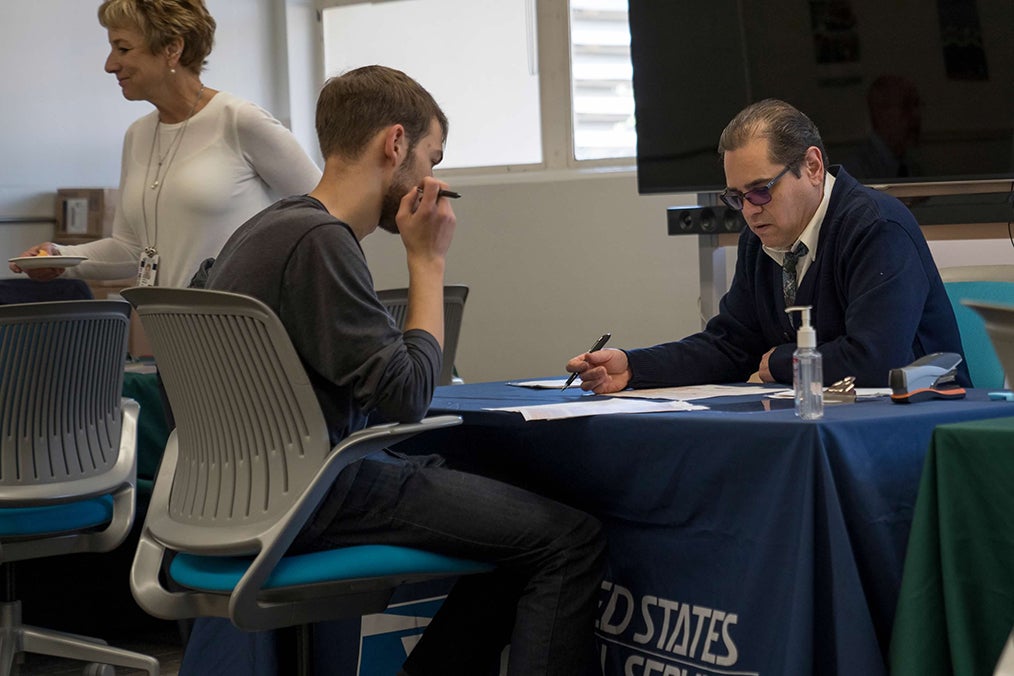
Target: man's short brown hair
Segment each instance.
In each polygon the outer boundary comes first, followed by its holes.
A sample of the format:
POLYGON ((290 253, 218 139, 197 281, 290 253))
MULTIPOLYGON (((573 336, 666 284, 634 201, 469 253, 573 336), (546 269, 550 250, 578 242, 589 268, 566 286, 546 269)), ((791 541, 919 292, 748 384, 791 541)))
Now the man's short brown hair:
POLYGON ((377 132, 396 123, 405 127, 409 143, 409 153, 428 132, 432 121, 435 117, 441 126, 442 142, 446 140, 448 128, 447 118, 431 95, 417 82, 401 71, 378 65, 371 65, 358 68, 331 78, 325 83, 318 98, 316 114, 316 126, 321 152, 325 160, 334 154, 347 160, 357 159, 377 132))

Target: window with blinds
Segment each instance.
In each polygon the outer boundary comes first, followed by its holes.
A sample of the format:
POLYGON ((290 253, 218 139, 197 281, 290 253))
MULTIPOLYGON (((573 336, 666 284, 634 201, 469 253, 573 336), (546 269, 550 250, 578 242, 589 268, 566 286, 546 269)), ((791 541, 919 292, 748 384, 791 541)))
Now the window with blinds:
POLYGON ((630 36, 627 15, 627 0, 570 0, 571 70, 574 142, 574 156, 577 161, 613 158, 634 157, 636 148, 636 138, 630 52, 630 36))
POLYGON ((452 122, 442 169, 487 169, 494 167, 561 169, 587 163, 601 165, 617 159, 626 165, 635 156, 636 142, 627 0, 316 0, 322 19, 324 70, 328 76, 365 63, 382 63, 407 71, 434 95, 452 122), (550 82, 571 81, 571 86, 540 93, 540 74, 546 74, 550 82), (569 117, 573 134, 571 139, 562 131, 569 117), (552 42, 548 57, 536 47, 552 42), (569 27, 570 46, 562 45, 569 27))

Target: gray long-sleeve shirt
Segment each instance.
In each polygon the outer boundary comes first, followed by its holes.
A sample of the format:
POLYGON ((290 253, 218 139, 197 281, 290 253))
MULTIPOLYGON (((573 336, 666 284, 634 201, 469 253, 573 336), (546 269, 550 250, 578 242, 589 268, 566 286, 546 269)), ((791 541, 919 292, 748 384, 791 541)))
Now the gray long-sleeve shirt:
POLYGON ((332 217, 318 200, 308 196, 294 196, 280 201, 250 219, 231 236, 216 259, 208 279, 207 288, 254 296, 272 308, 285 326, 303 362, 326 418, 332 443, 365 426, 367 416, 375 412, 386 420, 403 422, 421 419, 428 409, 440 371, 442 355, 437 339, 424 330, 412 330, 402 333, 375 294, 373 282, 362 248, 348 225, 332 217))

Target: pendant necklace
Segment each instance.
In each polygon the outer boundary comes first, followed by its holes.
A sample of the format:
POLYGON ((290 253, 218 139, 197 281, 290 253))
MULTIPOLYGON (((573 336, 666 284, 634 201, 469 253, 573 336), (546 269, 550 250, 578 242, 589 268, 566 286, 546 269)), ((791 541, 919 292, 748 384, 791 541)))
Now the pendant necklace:
POLYGON ((194 114, 205 89, 203 83, 189 113, 163 153, 161 147, 160 129, 161 121, 157 118, 142 188, 142 218, 145 234, 148 244, 142 253, 139 264, 137 281, 140 286, 153 285, 157 274, 158 262, 157 242, 158 236, 158 207, 162 189, 169 171, 183 140, 184 135, 190 120, 194 114), (153 232, 149 233, 146 187, 154 192, 154 202, 152 210, 153 232), (155 163, 154 177, 151 178, 153 162, 155 163))

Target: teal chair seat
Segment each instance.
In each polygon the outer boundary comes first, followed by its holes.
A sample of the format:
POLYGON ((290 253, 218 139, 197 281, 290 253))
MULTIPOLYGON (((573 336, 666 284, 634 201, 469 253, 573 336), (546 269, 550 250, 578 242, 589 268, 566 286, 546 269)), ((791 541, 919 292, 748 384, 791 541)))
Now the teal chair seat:
POLYGON ((114 503, 111 494, 92 499, 61 504, 14 508, 0 508, 0 537, 21 537, 35 535, 48 535, 58 533, 78 531, 106 525, 112 520, 114 503))
MULTIPOLYGON (((494 566, 470 560, 455 558, 410 548, 385 545, 361 545, 283 557, 263 585, 263 589, 270 589, 347 580, 417 574, 452 576, 491 571, 494 566)), ((176 582, 189 588, 212 592, 232 592, 253 561, 253 557, 215 556, 202 556, 180 553, 170 563, 170 574, 176 582)))

